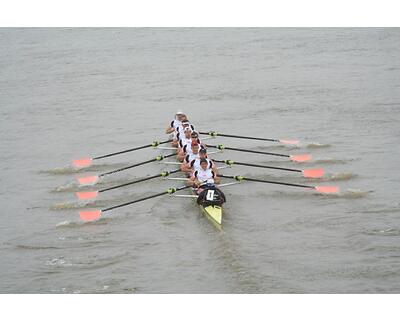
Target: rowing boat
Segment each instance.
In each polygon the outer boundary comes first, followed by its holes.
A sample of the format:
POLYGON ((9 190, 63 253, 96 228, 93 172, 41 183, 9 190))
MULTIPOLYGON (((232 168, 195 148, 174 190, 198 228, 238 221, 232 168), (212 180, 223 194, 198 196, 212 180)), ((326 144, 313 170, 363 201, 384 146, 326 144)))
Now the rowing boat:
MULTIPOLYGON (((222 205, 225 201, 225 197, 219 188, 240 183, 243 181, 248 181, 269 184, 295 187, 312 190, 322 194, 338 194, 340 189, 336 186, 320 186, 274 181, 238 175, 230 175, 218 174, 218 178, 232 179, 235 181, 230 183, 219 184, 217 189, 214 185, 207 185, 200 187, 203 191, 198 195, 195 188, 189 185, 184 185, 175 187, 171 187, 164 191, 120 204, 98 210, 80 212, 80 219, 86 221, 92 221, 101 218, 102 213, 151 199, 167 195, 185 198, 194 198, 201 211, 213 224, 219 228, 222 226, 223 209, 222 205), (177 195, 176 193, 186 189, 192 189, 192 195, 177 195)), ((120 168, 93 176, 77 178, 80 185, 92 185, 98 182, 100 178, 143 165, 156 162, 167 164, 181 165, 181 162, 168 162, 164 159, 171 157, 176 156, 176 147, 163 147, 159 145, 170 143, 172 139, 160 142, 156 141, 145 145, 103 155, 95 157, 79 159, 73 161, 74 167, 78 169, 91 166, 93 161, 110 157, 151 147, 161 149, 174 150, 172 153, 164 156, 160 155, 152 159, 120 168)), ((187 177, 175 178, 169 178, 170 174, 181 172, 181 169, 175 169, 125 183, 102 189, 79 192, 75 193, 79 199, 86 200, 96 198, 100 193, 109 191, 161 177, 165 179, 187 181, 187 177)), ((217 169, 221 169, 237 165, 300 173, 307 178, 321 178, 324 173, 324 169, 306 169, 302 170, 293 168, 269 166, 251 163, 239 162, 231 160, 217 160, 213 159, 214 163, 224 163, 226 166, 217 169)), ((218 150, 214 152, 208 152, 208 155, 228 150, 261 154, 270 156, 283 157, 295 162, 305 162, 311 159, 311 155, 296 155, 282 154, 231 147, 207 145, 218 150)), ((233 135, 219 134, 221 136, 257 140, 263 140, 283 143, 284 144, 298 142, 293 140, 281 140, 233 135)), ((210 138, 215 138, 217 133, 213 132, 210 138)))

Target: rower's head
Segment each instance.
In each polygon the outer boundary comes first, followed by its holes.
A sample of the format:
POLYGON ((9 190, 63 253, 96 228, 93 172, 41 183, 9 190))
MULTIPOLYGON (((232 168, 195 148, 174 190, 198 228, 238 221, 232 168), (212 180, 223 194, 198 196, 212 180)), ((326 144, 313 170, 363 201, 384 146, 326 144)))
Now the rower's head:
POLYGON ((199 137, 197 132, 196 131, 192 131, 191 136, 191 137, 193 140, 197 140, 198 138, 199 137))
POLYGON ((203 170, 206 170, 208 166, 208 161, 204 158, 200 160, 200 165, 203 170))
POLYGON ((186 115, 181 111, 180 110, 176 112, 176 119, 180 121, 182 121, 186 119, 186 115))
POLYGON ((200 158, 207 158, 207 150, 205 148, 201 148, 199 151, 199 154, 200 158))
POLYGON ((196 142, 198 141, 192 141, 191 146, 191 147, 193 154, 198 154, 199 150, 199 146, 200 147, 198 143, 196 142))
POLYGON ((182 121, 182 125, 183 129, 188 128, 186 127, 190 127, 190 123, 189 120, 186 119, 182 121))
POLYGON ((192 129, 190 127, 186 127, 184 130, 184 132, 186 139, 190 139, 191 137, 192 129))

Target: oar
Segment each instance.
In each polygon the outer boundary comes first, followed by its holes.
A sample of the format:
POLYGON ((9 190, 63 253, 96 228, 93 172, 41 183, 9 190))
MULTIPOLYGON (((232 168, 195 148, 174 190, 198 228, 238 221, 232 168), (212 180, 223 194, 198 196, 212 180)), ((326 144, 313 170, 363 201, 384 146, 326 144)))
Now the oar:
POLYGON ((263 141, 278 142, 284 144, 292 145, 296 145, 299 144, 299 140, 289 140, 279 139, 265 138, 253 137, 237 135, 219 133, 215 131, 211 131, 207 132, 198 132, 201 134, 208 135, 214 137, 220 136, 224 137, 228 137, 241 139, 256 140, 263 141))
POLYGON ((175 188, 170 188, 167 190, 163 192, 152 195, 132 201, 121 204, 103 209, 94 211, 84 211, 80 212, 80 219, 86 221, 90 221, 95 220, 100 218, 102 213, 108 211, 109 211, 136 203, 143 201, 161 196, 168 194, 172 194, 178 191, 188 188, 192 187, 188 185, 185 186, 183 186, 175 188))
POLYGON ((238 176, 217 175, 220 177, 234 179, 238 181, 244 181, 244 180, 248 181, 265 183, 290 186, 312 189, 313 189, 320 193, 329 194, 335 194, 339 193, 339 188, 336 186, 313 186, 298 184, 288 183, 273 181, 258 179, 252 178, 248 178, 243 176, 237 175, 238 176))
POLYGON ((97 160, 117 155, 134 151, 147 148, 150 147, 156 147, 162 144, 165 144, 172 141, 172 139, 167 140, 159 142, 160 141, 155 141, 149 144, 121 151, 103 155, 91 158, 86 158, 73 160, 72 163, 74 167, 79 168, 87 167, 91 165, 92 165, 93 160, 97 160))
POLYGON ((288 168, 279 167, 262 165, 256 164, 239 162, 231 160, 218 160, 212 159, 212 161, 219 163, 224 163, 228 165, 238 165, 251 167, 264 168, 270 169, 287 171, 296 172, 302 173, 303 176, 307 178, 321 178, 324 174, 324 169, 320 168, 316 169, 305 169, 303 170, 288 168))
POLYGON ((77 192, 76 195, 79 199, 84 200, 92 199, 97 197, 99 193, 100 193, 112 190, 131 185, 146 181, 160 177, 166 177, 174 173, 179 172, 182 170, 178 169, 177 170, 161 172, 161 173, 143 178, 133 181, 118 185, 111 187, 93 191, 77 192))
POLYGON ((267 155, 283 157, 286 157, 295 162, 306 162, 310 160, 311 160, 311 155, 307 154, 301 155, 291 155, 275 153, 266 152, 253 150, 236 148, 232 147, 227 147, 221 144, 219 145, 208 145, 208 147, 216 148, 222 151, 223 150, 229 150, 243 152, 260 154, 267 155))
POLYGON ((176 152, 165 156, 161 156, 161 155, 149 160, 138 163, 128 166, 114 170, 100 174, 96 176, 89 176, 77 178, 78 182, 82 185, 89 185, 94 184, 102 177, 129 169, 136 167, 153 162, 157 161, 161 161, 166 158, 174 156, 176 156, 176 152))

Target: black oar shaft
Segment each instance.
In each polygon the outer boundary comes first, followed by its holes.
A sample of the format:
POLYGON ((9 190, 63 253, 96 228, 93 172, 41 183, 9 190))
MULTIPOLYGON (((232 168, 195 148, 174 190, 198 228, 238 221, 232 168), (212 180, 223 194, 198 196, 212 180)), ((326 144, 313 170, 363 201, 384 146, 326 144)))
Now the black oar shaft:
POLYGON ((151 176, 140 179, 130 182, 115 186, 99 190, 99 192, 103 192, 107 191, 112 190, 130 185, 131 185, 146 181, 160 177, 163 177, 168 176, 171 174, 181 171, 180 169, 179 169, 168 172, 164 172, 151 176))
POLYGON ((216 148, 220 150, 225 150, 223 149, 229 150, 242 152, 259 154, 276 156, 285 157, 290 157, 289 155, 283 154, 273 153, 260 151, 245 149, 229 147, 227 147, 223 145, 208 145, 208 147, 216 148))
POLYGON ((238 181, 243 181, 241 180, 256 182, 266 183, 270 184, 283 185, 289 186, 306 188, 311 189, 315 189, 315 187, 313 186, 298 184, 288 183, 273 181, 259 179, 243 177, 244 176, 232 176, 222 175, 218 175, 218 176, 226 178, 234 179, 238 181))
POLYGON ((164 156, 159 156, 155 158, 145 161, 135 164, 126 167, 120 168, 115 170, 100 174, 99 177, 101 177, 115 173, 119 172, 136 167, 153 162, 157 161, 161 161, 161 160, 172 156, 176 156, 176 153, 174 153, 164 156))
POLYGON ((188 188, 192 187, 188 185, 189 186, 184 186, 176 188, 170 188, 166 191, 152 195, 142 198, 132 201, 121 204, 104 209, 100 210, 103 212, 112 210, 118 208, 130 205, 136 203, 140 202, 154 198, 164 195, 168 194, 172 194, 178 191, 188 188))
POLYGON ((154 141, 153 143, 147 144, 143 146, 133 148, 124 150, 117 152, 112 153, 100 156, 94 157, 93 160, 103 159, 104 158, 113 156, 134 151, 151 147, 155 147, 159 145, 167 143, 173 141, 171 139, 164 141, 160 142, 154 141))
POLYGON ((253 140, 266 141, 275 142, 279 142, 279 140, 270 138, 265 138, 253 137, 236 135, 228 134, 218 133, 214 131, 209 131, 211 132, 198 132, 201 134, 209 135, 215 137, 219 136, 226 137, 236 138, 243 139, 253 140))
POLYGON ((234 164, 237 165, 247 166, 252 167, 263 168, 281 170, 285 171, 298 172, 302 172, 301 170, 297 169, 288 168, 271 166, 262 165, 256 164, 246 163, 229 160, 217 160, 213 159, 214 162, 223 163, 230 165, 234 164))

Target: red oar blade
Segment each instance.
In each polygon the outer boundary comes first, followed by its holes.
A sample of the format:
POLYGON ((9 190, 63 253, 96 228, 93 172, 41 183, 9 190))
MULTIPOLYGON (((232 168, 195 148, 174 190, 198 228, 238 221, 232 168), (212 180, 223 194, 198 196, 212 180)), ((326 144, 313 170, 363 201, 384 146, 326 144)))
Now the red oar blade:
POLYGON ((336 186, 316 186, 315 189, 317 192, 327 194, 335 194, 339 193, 339 188, 336 186))
POLYGON ((101 216, 101 210, 96 210, 98 211, 84 211, 80 212, 80 219, 84 221, 91 221, 99 219, 101 216))
POLYGON ((77 178, 79 184, 84 185, 91 185, 96 184, 99 178, 98 176, 89 176, 85 177, 77 178))
POLYGON ((307 178, 319 178, 323 177, 324 173, 324 169, 304 169, 306 170, 302 170, 303 176, 307 178))
POLYGON ((301 142, 298 140, 279 140, 280 143, 288 145, 297 145, 301 142))
POLYGON ((93 161, 91 158, 86 158, 84 159, 77 159, 72 161, 73 166, 77 168, 82 168, 91 166, 93 161))
POLYGON ((305 162, 310 161, 312 157, 308 154, 303 154, 305 155, 291 155, 290 158, 292 161, 297 162, 305 162))
POLYGON ((98 191, 92 191, 88 192, 77 192, 76 195, 80 200, 87 200, 96 198, 98 195, 98 191))

